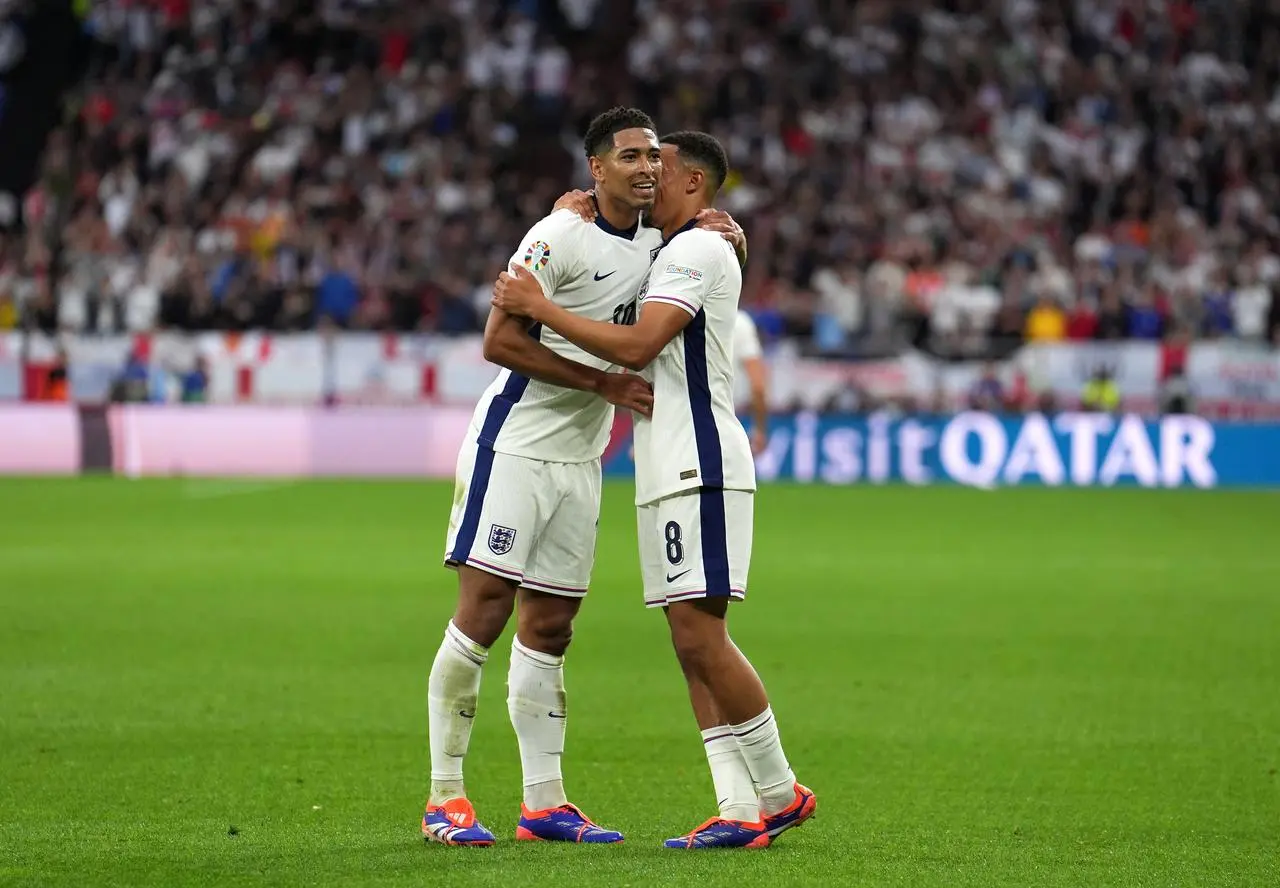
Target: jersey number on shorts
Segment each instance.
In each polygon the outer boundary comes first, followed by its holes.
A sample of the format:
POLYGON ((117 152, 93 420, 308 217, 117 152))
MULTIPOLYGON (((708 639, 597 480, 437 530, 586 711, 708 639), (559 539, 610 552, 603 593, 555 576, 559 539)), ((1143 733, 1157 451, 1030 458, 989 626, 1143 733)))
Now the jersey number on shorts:
POLYGON ((635 301, 618 305, 613 312, 612 321, 615 325, 635 325, 637 316, 637 309, 635 301))
POLYGON ((664 534, 666 542, 666 557, 672 565, 680 564, 684 558, 684 550, 680 525, 674 521, 670 521, 665 525, 664 534))

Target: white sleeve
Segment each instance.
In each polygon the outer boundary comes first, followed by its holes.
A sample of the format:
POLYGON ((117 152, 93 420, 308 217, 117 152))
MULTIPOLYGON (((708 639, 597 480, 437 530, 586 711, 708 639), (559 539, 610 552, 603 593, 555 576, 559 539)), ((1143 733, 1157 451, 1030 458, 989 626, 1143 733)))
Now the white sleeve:
POLYGON ((706 241, 700 236, 703 232, 693 230, 679 235, 661 251, 653 268, 645 298, 645 302, 663 302, 681 307, 692 316, 696 316, 703 306, 718 258, 705 249, 706 241))
POLYGON ((757 330, 753 320, 747 312, 739 310, 735 323, 734 338, 734 358, 738 362, 762 357, 762 349, 757 330))
POLYGON ((576 276, 581 262, 580 233, 583 220, 571 211, 561 210, 543 218, 530 229, 508 263, 513 273, 516 266, 522 266, 534 275, 548 298, 552 298, 558 288, 576 276))

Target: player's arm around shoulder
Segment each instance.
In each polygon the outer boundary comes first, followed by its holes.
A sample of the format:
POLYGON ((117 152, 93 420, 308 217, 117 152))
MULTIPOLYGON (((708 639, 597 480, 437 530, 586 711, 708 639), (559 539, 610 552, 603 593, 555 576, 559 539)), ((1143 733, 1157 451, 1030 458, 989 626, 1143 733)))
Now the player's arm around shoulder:
MULTIPOLYGON (((487 360, 532 379, 565 388, 596 393, 611 403, 649 416, 652 409, 652 389, 639 377, 602 371, 556 354, 535 336, 528 317, 503 310, 500 306, 491 309, 484 333, 484 355, 487 360)), ((552 295, 562 281, 572 280, 576 264, 581 264, 581 250, 565 232, 581 221, 571 213, 546 218, 531 230, 511 260, 509 269, 519 269, 533 285, 541 301, 551 303, 542 297, 543 287, 552 295), (557 247, 563 261, 557 262, 557 247)))
POLYGON ((553 330, 583 350, 611 363, 633 370, 643 369, 688 323, 692 316, 682 309, 664 305, 655 305, 653 309, 644 309, 636 325, 623 325, 593 320, 573 313, 544 296, 536 280, 522 267, 516 267, 511 274, 504 273, 495 284, 493 304, 499 309, 509 314, 526 318, 553 330))
POLYGON ((719 235, 709 230, 695 228, 680 234, 663 249, 651 272, 642 310, 636 327, 633 348, 623 365, 633 369, 647 367, 667 345, 701 314, 709 294, 723 275, 722 265, 736 261, 732 247, 719 235))

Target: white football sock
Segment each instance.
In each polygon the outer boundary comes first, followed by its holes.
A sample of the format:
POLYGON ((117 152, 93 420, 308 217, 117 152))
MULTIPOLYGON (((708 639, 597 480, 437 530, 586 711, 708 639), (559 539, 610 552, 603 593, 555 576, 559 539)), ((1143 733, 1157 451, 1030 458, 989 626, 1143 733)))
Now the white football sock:
POLYGON ((558 807, 567 804, 562 778, 561 759, 565 742, 567 707, 563 673, 564 658, 535 651, 521 644, 518 638, 513 640, 508 683, 508 710, 519 744, 523 772, 524 804, 532 811, 558 807))
POLYGON ((790 805, 795 799, 794 787, 796 780, 783 751, 777 726, 771 708, 767 707, 763 712, 742 724, 730 726, 759 794, 761 812, 766 816, 778 813, 790 805))
POLYGON ((733 733, 726 724, 701 731, 718 803, 720 816, 725 819, 752 822, 758 822, 761 818, 759 803, 751 774, 733 733))
POLYGON ((441 804, 451 798, 466 797, 463 776, 463 764, 468 748, 475 715, 482 667, 488 656, 488 649, 467 637, 451 622, 447 625, 445 636, 434 661, 430 675, 428 693, 429 733, 431 760, 431 779, 430 804, 441 804))

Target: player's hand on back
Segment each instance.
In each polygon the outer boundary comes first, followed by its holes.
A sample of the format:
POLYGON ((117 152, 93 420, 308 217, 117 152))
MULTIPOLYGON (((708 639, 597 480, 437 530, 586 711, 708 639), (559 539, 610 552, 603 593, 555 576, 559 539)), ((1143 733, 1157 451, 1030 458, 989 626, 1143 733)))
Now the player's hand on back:
POLYGON ((541 310, 550 304, 546 298, 538 281, 528 270, 521 266, 515 266, 514 274, 504 271, 496 281, 493 290, 492 305, 512 316, 527 317, 539 322, 544 320, 541 310))
POLYGON ((573 190, 565 194, 555 202, 553 210, 569 209, 576 213, 585 221, 594 222, 597 215, 597 207, 593 191, 573 190))
POLYGON ((612 404, 635 411, 646 418, 651 418, 654 400, 651 384, 637 374, 607 373, 599 394, 612 404))
POLYGON ((696 217, 697 227, 718 233, 738 251, 745 236, 744 231, 728 212, 711 208, 700 210, 696 217))

